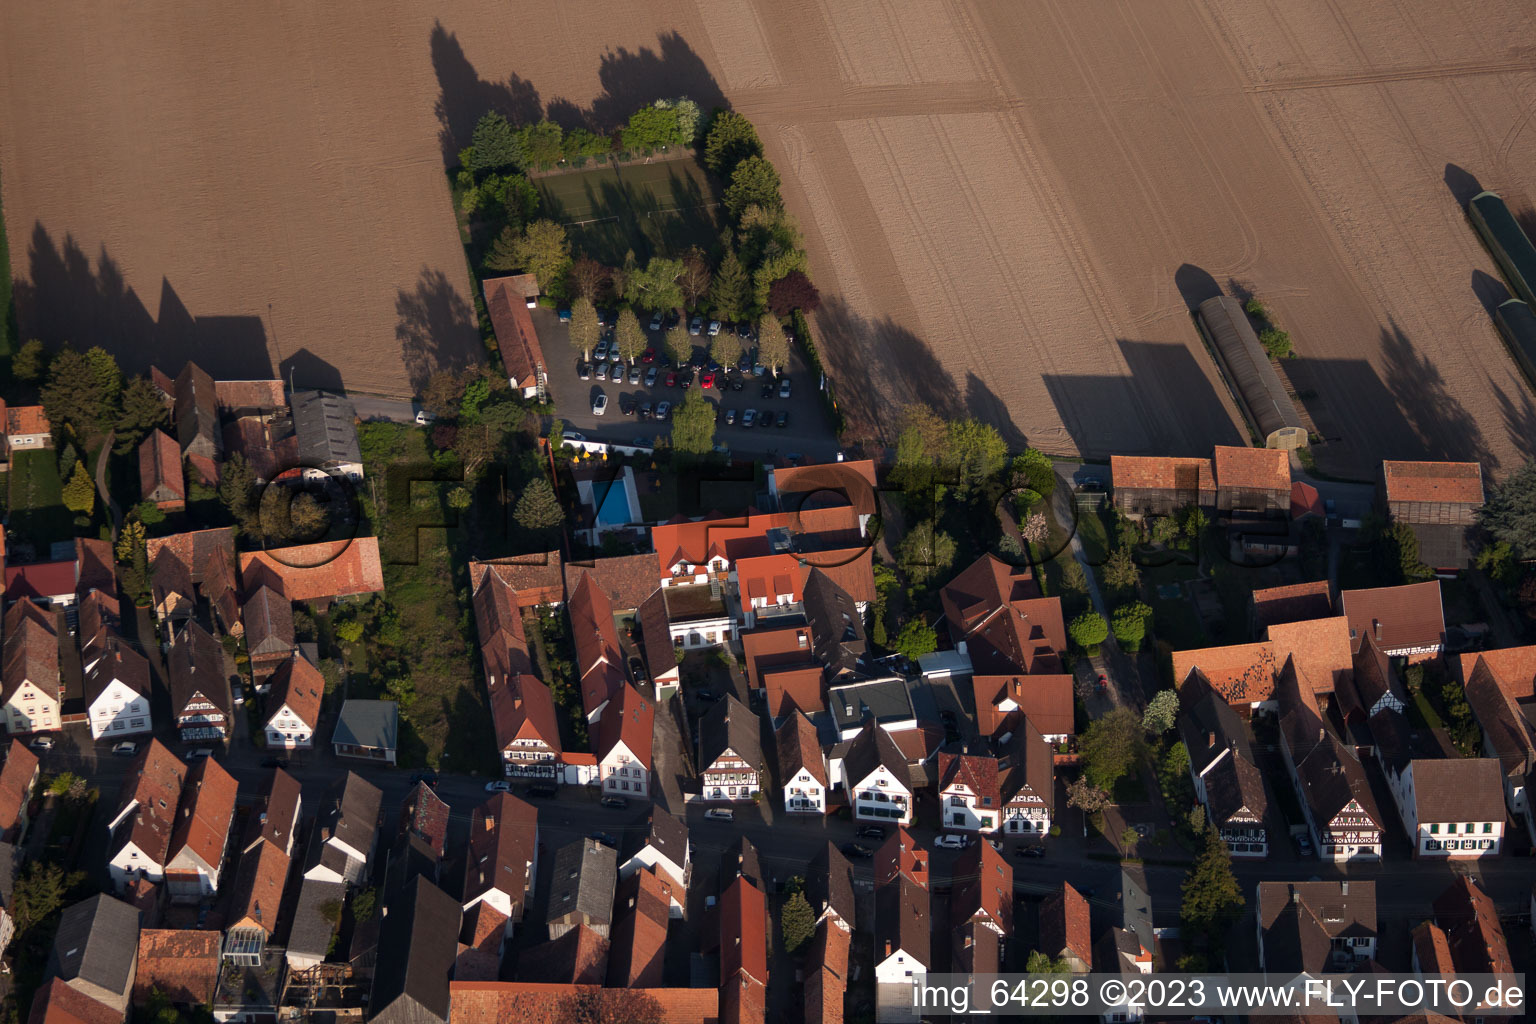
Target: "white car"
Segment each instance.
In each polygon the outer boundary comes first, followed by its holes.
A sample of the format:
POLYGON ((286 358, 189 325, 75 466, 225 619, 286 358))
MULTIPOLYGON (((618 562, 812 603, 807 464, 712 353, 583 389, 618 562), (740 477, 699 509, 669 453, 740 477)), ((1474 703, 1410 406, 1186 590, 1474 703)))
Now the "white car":
POLYGON ((721 320, 711 320, 708 325, 707 336, 714 337, 718 336, 722 328, 721 320))
POLYGON ((38 736, 31 741, 29 745, 33 749, 38 750, 49 751, 54 748, 54 740, 48 736, 38 736))
POLYGON ((711 808, 705 812, 705 819, 730 822, 734 820, 734 813, 732 809, 726 808, 711 808))
POLYGON ((602 416, 606 411, 608 402, 606 394, 599 392, 594 398, 592 402, 592 414, 598 416, 602 416))
POLYGON ((969 844, 969 837, 956 834, 944 834, 937 837, 934 841, 934 848, 953 849, 965 849, 969 844))
POLYGON ((655 414, 657 421, 665 421, 668 417, 673 404, 664 400, 657 405, 655 414))
POLYGON ((119 756, 132 756, 136 754, 137 750, 137 743, 130 741, 117 743, 112 749, 112 754, 119 756))
POLYGON ((485 791, 490 793, 501 792, 511 793, 512 789, 511 783, 506 781, 493 781, 487 783, 484 788, 485 791))
POLYGON ((436 419, 435 415, 425 410, 421 410, 416 413, 414 418, 417 425, 427 425, 431 423, 436 419))
POLYGON ((630 368, 628 376, 628 383, 632 386, 641 384, 642 371, 638 366, 634 366, 630 368))
POLYGON ((212 748, 199 748, 192 751, 188 756, 188 760, 196 760, 211 757, 213 753, 212 748))

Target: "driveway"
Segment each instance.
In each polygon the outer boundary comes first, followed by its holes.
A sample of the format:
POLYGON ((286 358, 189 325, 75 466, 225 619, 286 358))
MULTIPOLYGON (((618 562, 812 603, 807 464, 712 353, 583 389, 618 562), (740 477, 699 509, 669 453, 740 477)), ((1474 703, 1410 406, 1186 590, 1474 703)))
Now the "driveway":
MULTIPOLYGON (((722 409, 714 440, 740 458, 766 458, 799 454, 810 462, 833 461, 840 447, 818 390, 819 380, 805 366, 801 348, 792 345, 789 366, 780 378, 744 378, 742 390, 705 389, 703 394, 722 409), (749 408, 759 412, 788 412, 788 425, 784 428, 724 424, 727 410, 736 409, 739 418, 749 408), (791 379, 791 398, 779 399, 777 388, 784 375, 791 379), (761 398, 761 387, 770 382, 774 389, 772 398, 761 398)), ((576 352, 570 346, 568 329, 552 310, 542 308, 531 311, 549 369, 549 393, 568 432, 577 432, 589 440, 629 444, 669 432, 670 426, 621 412, 622 404, 651 402, 653 408, 664 400, 678 405, 688 393, 683 388, 665 386, 661 332, 647 332, 647 341, 657 349, 657 383, 653 386, 623 384, 579 379, 576 352), (602 416, 592 414, 592 401, 600 391, 607 396, 608 407, 602 416)), ((708 337, 696 337, 696 351, 707 351, 708 337)), ((694 388, 701 386, 696 372, 694 388)), ((643 373, 651 367, 642 363, 643 373)))

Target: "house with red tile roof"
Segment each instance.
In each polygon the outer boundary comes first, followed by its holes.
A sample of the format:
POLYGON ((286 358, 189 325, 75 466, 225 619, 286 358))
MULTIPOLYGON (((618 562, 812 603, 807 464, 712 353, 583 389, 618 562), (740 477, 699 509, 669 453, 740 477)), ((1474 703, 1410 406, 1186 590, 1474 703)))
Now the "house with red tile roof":
POLYGON ((1266 638, 1273 650, 1276 662, 1283 665, 1287 659, 1293 659, 1298 670, 1316 694, 1331 694, 1349 687, 1353 674, 1353 650, 1348 621, 1343 615, 1276 624, 1267 627, 1266 638))
POLYGON ((999 767, 997 757, 954 753, 941 750, 938 755, 938 785, 942 828, 955 830, 988 833, 996 832, 1001 824, 1002 810, 999 767))
POLYGON ((3 645, 0 649, 0 706, 8 731, 12 736, 60 728, 62 689, 59 671, 58 638, 54 615, 23 595, 4 615, 3 645))
POLYGON ((1066 644, 1066 633, 1059 599, 1043 597, 1030 569, 1019 570, 990 555, 984 555, 945 586, 940 593, 945 620, 957 649, 967 656, 977 673, 996 675, 1011 673, 1061 673, 1066 644))
POLYGON ((1089 906, 1086 899, 1069 882, 1063 882, 1059 889, 1048 895, 1039 908, 1039 932, 1040 950, 1054 960, 1065 960, 1073 973, 1088 973, 1092 967, 1092 948, 1089 906))
MULTIPOLYGON (((93 739, 107 737, 118 740, 152 731, 150 666, 146 658, 110 627, 101 627, 99 633, 82 649, 83 673, 83 696, 93 739)), ((100 591, 88 596, 88 604, 98 608, 106 603, 100 591)), ((82 615, 82 629, 86 623, 82 615)))
POLYGON ((282 768, 274 768, 262 784, 256 805, 251 814, 242 847, 243 852, 248 852, 256 844, 265 842, 276 847, 291 857, 299 823, 302 804, 300 783, 282 768))
POLYGON ((418 837, 430 847, 440 861, 444 855, 450 816, 449 807, 425 781, 420 781, 408 791, 400 808, 397 839, 412 836, 418 837))
POLYGON ((645 670, 651 680, 659 699, 668 699, 677 693, 680 687, 680 669, 664 590, 657 585, 640 604, 635 614, 637 629, 636 638, 641 648, 645 670))
POLYGON ((483 900, 464 913, 459 939, 458 953, 454 968, 454 978, 460 981, 495 981, 499 976, 509 922, 507 917, 489 903, 483 900))
POLYGON ((642 1019, 648 1014, 668 1024, 720 1024, 720 1001, 718 989, 678 988, 626 989, 544 983, 464 981, 454 980, 449 983, 451 998, 449 1024, 511 1024, 556 1020, 574 1010, 595 1015, 597 1019, 617 1021, 642 1019))
POLYGON ((108 848, 109 871, 120 892, 132 881, 143 878, 156 883, 163 881, 187 768, 186 764, 155 739, 150 739, 125 776, 113 817, 108 823, 110 838, 108 848))
POLYGON ((578 924, 561 935, 525 950, 519 954, 517 973, 523 980, 575 984, 602 984, 607 976, 611 942, 607 937, 584 925, 578 924))
POLYGON ((875 852, 873 860, 873 872, 876 885, 883 885, 899 877, 905 877, 922 888, 927 889, 930 883, 930 853, 911 834, 905 825, 898 825, 875 852))
POLYGON ((1439 580, 1379 588, 1340 591, 1340 611, 1348 621, 1352 645, 1357 648, 1361 639, 1368 634, 1388 657, 1404 657, 1412 665, 1439 658, 1444 648, 1445 626, 1439 580))
POLYGON ((1461 654, 1456 666, 1472 713, 1482 732, 1484 755, 1498 759, 1506 804, 1517 820, 1523 819, 1536 842, 1536 823, 1529 812, 1531 787, 1536 784, 1536 729, 1526 712, 1536 702, 1536 645, 1514 648, 1461 654))
POLYGON ((184 742, 225 740, 231 733, 233 704, 230 686, 230 674, 223 646, 195 621, 188 618, 176 632, 166 659, 170 682, 171 706, 180 737, 184 742))
POLYGON ((510 935, 514 927, 522 921, 526 905, 532 898, 537 875, 539 841, 536 809, 525 801, 506 793, 497 793, 474 810, 470 824, 469 851, 466 857, 463 890, 463 909, 469 913, 481 902, 488 903, 506 917, 506 933, 510 935))
POLYGON ((975 842, 962 851, 956 861, 953 874, 957 884, 951 900, 951 928, 959 929, 969 924, 985 927, 1001 938, 1011 935, 1014 929, 1013 914, 1014 895, 1012 867, 989 842, 975 842))
POLYGON ((607 596, 589 576, 584 576, 568 600, 567 605, 576 657, 575 667, 584 708, 589 724, 598 723, 610 702, 617 698, 626 685, 624 665, 612 606, 607 596))
POLYGON ((1288 451, 1280 449, 1215 446, 1213 453, 1216 489, 1216 507, 1223 512, 1288 514, 1291 496, 1290 456, 1288 451))
POLYGON ((698 768, 702 795, 705 800, 732 802, 752 800, 760 790, 767 771, 760 740, 761 723, 757 715, 746 705, 729 694, 712 706, 699 724, 698 768))
POLYGON ((868 519, 878 512, 876 468, 872 459, 809 465, 769 467, 767 484, 770 499, 776 502, 780 511, 796 515, 814 509, 847 506, 853 508, 858 517, 860 533, 866 532, 868 519))
POLYGON ((331 541, 240 554, 241 575, 248 587, 268 586, 291 602, 318 602, 324 604, 337 599, 381 592, 384 588, 382 568, 377 537, 361 536, 345 540, 331 541))
POLYGON ((1258 710, 1275 707, 1275 679, 1280 667, 1272 643, 1263 642, 1172 652, 1174 682, 1181 689, 1194 673, 1233 708, 1246 715, 1258 710))
POLYGON ((767 986, 768 981, 768 926, 767 903, 765 894, 745 878, 738 877, 722 893, 718 904, 720 968, 721 1024, 731 1021, 763 1021, 767 986))
POLYGON ((492 560, 470 559, 469 570, 472 590, 479 591, 487 573, 494 574, 511 586, 517 595, 518 606, 525 610, 538 608, 543 605, 558 607, 564 602, 567 591, 563 574, 561 553, 557 550, 492 560))
POLYGON ((852 806, 855 820, 910 825, 913 819, 915 799, 907 760, 886 729, 872 721, 866 721, 843 755, 841 777, 852 806))
POLYGON ((498 351, 513 392, 527 399, 536 398, 546 383, 547 373, 542 347, 525 299, 524 290, 521 284, 524 275, 486 279, 482 284, 486 306, 497 342, 498 351))
POLYGON ((139 446, 138 456, 141 492, 141 500, 154 503, 161 510, 174 511, 185 507, 186 489, 182 468, 181 451, 175 440, 159 429, 154 429, 139 446))
POLYGON ((825 708, 822 692, 823 665, 814 657, 812 632, 807 625, 791 624, 776 628, 762 628, 740 633, 743 652, 742 660, 749 686, 765 695, 770 716, 777 722, 796 708, 810 714, 825 708))
POLYGON ((1396 521, 1408 523, 1418 541, 1421 560, 1435 569, 1457 571, 1467 567, 1471 551, 1470 541, 1471 531, 1476 524, 1476 512, 1485 503, 1481 464, 1474 463, 1389 461, 1383 461, 1378 482, 1378 508, 1396 521))
MULTIPOLYGON (((1516 971, 1497 905, 1485 890, 1471 877, 1461 875, 1433 901, 1433 925, 1443 941, 1449 965, 1415 964, 1416 969, 1436 972, 1437 966, 1448 967, 1445 973, 1452 975, 1511 974, 1516 971)), ((1521 1013, 1501 1014, 1498 1009, 1484 1005, 1477 1007, 1478 1015, 1495 1018, 1521 1018, 1521 1013)))
MULTIPOLYGON (((77 566, 77 596, 82 600, 93 591, 99 590, 116 595, 115 558, 111 541, 94 538, 76 537, 75 542, 75 559, 77 566)), ((3 540, 0 540, 0 562, 3 562, 3 540)))
POLYGON ((842 1024, 849 973, 851 935, 830 920, 822 920, 818 925, 806 957, 807 973, 803 983, 803 1005, 805 1024, 842 1024))
POLYGON ((304 657, 294 652, 271 676, 271 689, 265 705, 270 711, 265 726, 267 747, 290 750, 312 749, 314 733, 318 727, 325 686, 325 681, 319 670, 304 657))
POLYGON ((259 690, 265 690, 265 682, 272 673, 298 650, 295 637, 291 603, 268 586, 257 586, 249 594, 241 610, 247 650, 253 675, 259 690))
POLYGON ((45 608, 66 607, 76 602, 78 568, 74 560, 65 560, 4 566, 4 591, 7 600, 26 598, 45 608))
POLYGON ((261 843, 242 855, 236 870, 231 901, 225 928, 225 955, 235 962, 253 965, 252 960, 258 963, 266 943, 277 929, 279 914, 291 862, 290 858, 273 844, 261 843))
POLYGON ((885 882, 877 881, 875 895, 874 946, 875 975, 877 984, 903 986, 923 983, 931 966, 930 901, 929 890, 905 874, 900 874, 885 882))
POLYGON ((49 449, 53 447, 50 424, 41 405, 23 406, 9 406, 0 399, 0 465, 8 465, 14 452, 49 449))
POLYGON ((775 734, 777 762, 784 810, 792 814, 825 814, 827 809, 827 793, 830 787, 829 767, 814 726, 804 714, 797 709, 790 712, 775 734))
POLYGON ((187 773, 165 868, 165 881, 173 902, 194 902, 213 895, 217 891, 234 818, 238 783, 213 756, 197 759, 187 773))
POLYGON ((1293 660, 1287 662, 1276 684, 1281 712, 1279 736, 1282 756, 1320 859, 1338 862, 1381 859, 1384 823, 1367 778, 1352 745, 1344 744, 1321 717, 1313 690, 1298 677, 1293 660))
POLYGON ((140 929, 136 972, 133 983, 133 1002, 142 1005, 155 990, 168 999, 173 1007, 187 1010, 212 1003, 221 968, 221 935, 217 931, 193 929, 140 929))
POLYGON ((608 964, 608 983, 616 987, 633 988, 658 988, 663 980, 665 946, 671 911, 671 899, 667 884, 652 866, 635 872, 619 881, 616 899, 616 912, 608 964))
POLYGON ((562 749, 553 697, 548 686, 532 675, 514 675, 505 682, 491 682, 488 673, 488 694, 493 726, 506 777, 560 779, 564 774, 560 767, 562 749))
POLYGON ((1335 616, 1329 581, 1325 580, 1254 590, 1251 595, 1253 628, 1256 634, 1262 636, 1265 630, 1273 625, 1335 616))
POLYGON ((28 804, 40 775, 39 757, 17 739, 13 739, 3 766, 0 770, 0 841, 17 845, 26 832, 29 823, 28 804))
POLYGON ((1387 772, 1389 786, 1406 832, 1413 842, 1415 859, 1461 859, 1499 856, 1507 818, 1500 763, 1496 757, 1473 758, 1413 758, 1399 773, 1387 772))
POLYGON ((593 751, 597 757, 602 791, 607 795, 649 799, 655 706, 634 687, 625 684, 620 686, 618 695, 592 729, 593 751))
POLYGON ((1055 807, 1054 760, 1052 749, 1035 726, 1025 719, 1014 731, 1007 744, 1003 745, 999 761, 1000 795, 1003 805, 1003 833, 1010 835, 1033 837, 1044 837, 1050 829, 1055 807))
POLYGON ((658 587, 655 555, 650 553, 636 554, 598 558, 585 562, 566 562, 564 566, 565 589, 568 594, 574 591, 582 576, 589 574, 607 595, 615 611, 622 613, 635 611, 658 587))
POLYGON ((1129 516, 1171 515, 1191 506, 1207 509, 1214 508, 1216 503, 1214 467, 1209 458, 1148 457, 1113 455, 1111 459, 1111 476, 1113 500, 1116 509, 1129 516))
POLYGON ((1063 742, 1074 733, 1073 700, 1073 677, 1067 674, 1053 673, 1033 675, 973 675, 972 682, 978 728, 983 736, 996 737, 1014 730, 1022 719, 1033 725, 1050 744, 1063 742))
POLYGON ((35 993, 27 1021, 31 1024, 122 1024, 124 1017, 123 1011, 99 1001, 71 987, 63 978, 53 977, 35 993))
POLYGON ((788 554, 775 554, 739 559, 736 564, 737 584, 746 627, 751 628, 761 619, 769 618, 773 613, 791 609, 803 600, 805 569, 796 556, 788 554))

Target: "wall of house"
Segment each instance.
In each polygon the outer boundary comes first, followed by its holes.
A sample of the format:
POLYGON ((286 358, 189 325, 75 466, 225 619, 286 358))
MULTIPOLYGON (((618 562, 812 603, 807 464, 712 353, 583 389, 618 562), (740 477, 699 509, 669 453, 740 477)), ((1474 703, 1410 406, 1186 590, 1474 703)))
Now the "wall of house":
POLYGON ((882 984, 904 984, 908 982, 921 985, 926 979, 927 967, 898 948, 876 963, 876 982, 882 984))
POLYGON ((979 807, 977 798, 973 795, 948 789, 942 795, 942 828, 991 833, 997 831, 1000 823, 1001 809, 996 807, 979 807))
POLYGON ((99 739, 110 732, 114 738, 153 731, 148 697, 136 695, 125 701, 121 692, 109 691, 101 696, 91 709, 89 720, 93 739, 99 739))
POLYGON ((855 818, 861 820, 910 824, 912 820, 913 808, 911 794, 903 787, 897 784, 883 768, 852 788, 854 795, 853 805, 855 818))
POLYGON ((60 711, 58 701, 50 697, 34 684, 28 682, 20 686, 5 705, 6 720, 10 734, 16 735, 58 728, 60 711))
POLYGON ((1005 833, 1011 835, 1044 835, 1049 832, 1051 822, 1048 809, 1044 806, 1032 805, 1016 805, 1005 807, 1002 828, 1005 833))
POLYGON ((783 798, 785 810, 790 813, 825 813, 826 805, 826 788, 805 770, 801 769, 784 787, 783 798))
POLYGON ((313 744, 313 731, 311 726, 300 719, 288 706, 284 705, 269 720, 266 731, 268 745, 285 749, 310 749, 313 744))

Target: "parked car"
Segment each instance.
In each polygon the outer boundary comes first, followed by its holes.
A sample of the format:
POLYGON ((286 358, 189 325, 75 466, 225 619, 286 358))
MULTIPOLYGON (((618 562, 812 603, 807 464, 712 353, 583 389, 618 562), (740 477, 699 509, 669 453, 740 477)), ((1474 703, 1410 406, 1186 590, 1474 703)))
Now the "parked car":
POLYGON ((776 424, 778 428, 787 428, 789 413, 785 410, 781 410, 777 415, 776 424))
POLYGON ((556 796, 558 791, 557 784, 550 782, 537 782, 528 786, 525 792, 527 796, 539 798, 550 798, 556 796))
POLYGON ((937 836, 934 841, 934 848, 953 849, 964 849, 970 845, 970 837, 958 834, 950 833, 937 836))
POLYGON ((630 367, 628 375, 628 382, 631 386, 640 384, 642 377, 642 371, 638 365, 630 367))
POLYGON ((722 327, 721 321, 717 320, 710 320, 708 327, 708 336, 715 337, 719 335, 722 327))
POLYGON ((712 372, 705 372, 701 379, 701 388, 706 389, 710 389, 714 387, 716 382, 716 375, 712 372))
POLYGON ((286 769, 290 763, 286 757, 270 757, 262 760, 262 766, 266 768, 279 768, 286 769))
POLYGON ((840 848, 841 852, 846 856, 852 859, 867 859, 873 857, 873 851, 871 848, 855 842, 843 843, 840 848))
POLYGON ((435 415, 425 410, 419 410, 415 415, 415 421, 417 425, 427 425, 435 421, 436 417, 435 415))
POLYGON ((703 322, 702 317, 696 315, 691 320, 688 328, 690 336, 698 336, 702 333, 703 327, 703 322))
POLYGON ((605 360, 609 358, 609 343, 607 337, 602 337, 599 342, 594 352, 594 358, 598 360, 605 360))
POLYGON ((744 353, 739 360, 737 367, 738 371, 744 375, 750 375, 752 371, 753 361, 751 353, 744 353))
POLYGON ((734 813, 732 809, 728 808, 711 808, 705 811, 705 819, 730 822, 734 820, 734 813))
POLYGON ((597 416, 604 415, 608 404, 607 395, 600 391, 592 400, 592 413, 597 416))
POLYGON ((619 796, 604 796, 600 802, 602 807, 613 809, 625 809, 629 807, 629 802, 626 798, 619 796))
POLYGON ((647 347, 642 354, 641 361, 646 364, 651 364, 655 362, 656 356, 656 349, 653 347, 647 347))
POLYGON ((621 414, 627 416, 635 414, 637 406, 636 400, 634 396, 626 394, 620 394, 619 399, 619 406, 621 414))
POLYGON ((736 391, 740 391, 744 389, 744 381, 738 377, 733 379, 730 384, 731 390, 736 391))
POLYGON ((577 372, 580 380, 590 380, 592 369, 591 364, 584 361, 578 361, 577 366, 577 372))
POLYGON ((616 314, 614 310, 602 307, 599 307, 595 309, 600 326, 606 328, 614 325, 616 318, 616 314))
POLYGON ((559 322, 563 324, 570 324, 572 315, 569 307, 560 307, 557 312, 559 322))
POLYGON ((664 380, 664 386, 670 388, 677 386, 678 374, 674 371, 668 371, 664 380))
POLYGON ((1028 858, 1041 858, 1045 857, 1046 853, 1045 847, 1040 845, 1029 845, 1027 846, 1021 846, 1015 849, 1015 855, 1019 857, 1028 858))
POLYGON ((667 312, 664 322, 664 329, 669 330, 678 325, 681 321, 681 313, 675 308, 667 312))
POLYGON ((886 831, 883 826, 875 825, 866 825, 858 828, 855 834, 857 838, 883 841, 886 836, 886 831))
POLYGON ((760 362, 754 362, 753 371, 754 376, 762 377, 767 375, 767 368, 760 362))
POLYGON ((638 418, 642 420, 648 420, 652 415, 652 404, 648 401, 641 403, 638 414, 638 418))
POLYGON ((727 426, 734 426, 737 420, 737 411, 733 408, 726 411, 725 420, 727 426))
POLYGON ((503 792, 511 793, 512 787, 510 782, 503 780, 487 782, 483 790, 490 793, 503 792))
POLYGON ((652 364, 645 372, 644 377, 644 384, 648 387, 653 387, 656 383, 658 375, 658 368, 652 364))
POLYGON ((649 323, 649 330, 655 332, 661 330, 664 318, 663 313, 657 310, 653 315, 649 323))
POLYGON ((606 381, 608 376, 608 363, 605 361, 597 364, 595 372, 595 378, 600 381, 606 381))
POLYGON ((791 397, 791 392, 792 388, 790 378, 786 377, 781 380, 778 391, 780 399, 787 399, 791 397))
POLYGON ((138 746, 136 742, 130 741, 125 741, 117 744, 112 747, 112 753, 116 756, 134 756, 137 752, 138 746))
POLYGON ((671 407, 671 402, 663 401, 656 406, 655 416, 658 421, 664 421, 668 419, 671 407))
POLYGON ((1298 852, 1301 857, 1311 857, 1313 854, 1313 847, 1309 836, 1302 834, 1295 837, 1298 852))
POLYGON ((736 328, 736 332, 739 337, 745 341, 749 341, 755 339, 755 332, 753 324, 747 320, 738 321, 736 328))
POLYGON ((775 392, 772 383, 764 383, 760 390, 760 398, 765 399, 771 399, 775 392))
POLYGON ((595 831, 588 834, 588 838, 609 847, 613 848, 617 848, 617 840, 611 835, 605 832, 599 831, 595 831))
POLYGON ((211 757, 214 752, 212 748, 199 748, 190 752, 188 756, 188 760, 196 760, 211 757))
POLYGON ((757 410, 750 408, 743 413, 742 420, 742 425, 747 428, 751 428, 753 426, 757 416, 757 410))
POLYGON ((695 695, 698 700, 705 702, 715 702, 721 699, 720 695, 711 690, 697 690, 695 695))

